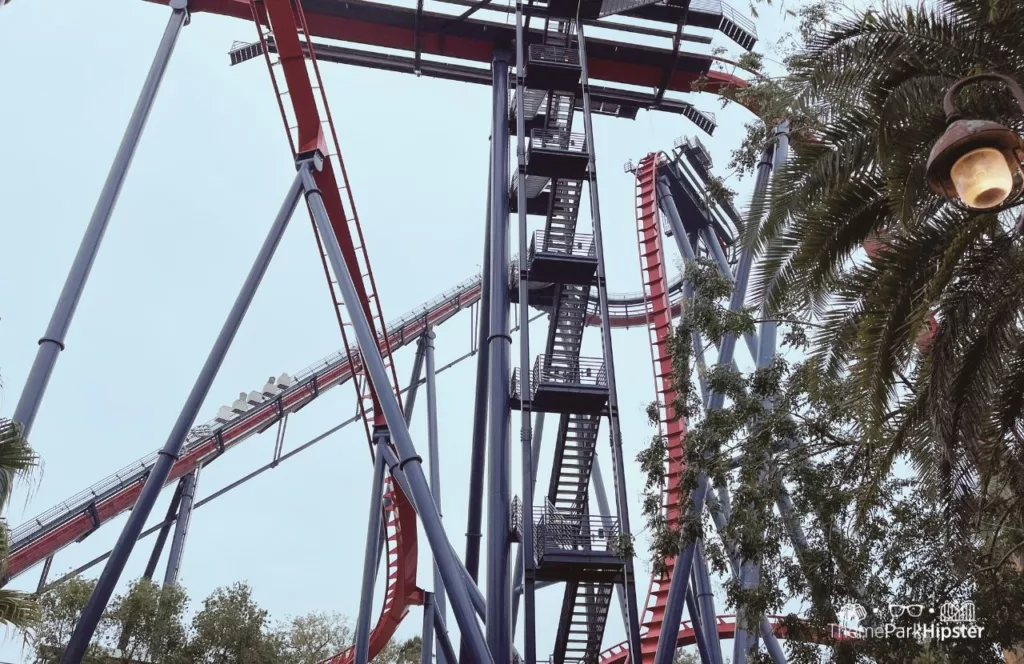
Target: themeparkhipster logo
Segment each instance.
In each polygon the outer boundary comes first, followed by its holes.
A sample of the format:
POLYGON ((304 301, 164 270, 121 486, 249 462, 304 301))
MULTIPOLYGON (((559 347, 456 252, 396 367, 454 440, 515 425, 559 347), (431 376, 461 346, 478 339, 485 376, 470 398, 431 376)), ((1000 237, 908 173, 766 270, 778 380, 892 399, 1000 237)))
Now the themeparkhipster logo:
POLYGON ((842 606, 837 616, 840 623, 830 625, 833 639, 884 639, 889 638, 939 641, 981 638, 984 627, 977 625, 975 619, 975 605, 972 601, 958 602, 943 603, 938 609, 920 604, 891 604, 885 609, 870 609, 855 603, 849 603, 842 606), (910 624, 897 624, 893 622, 905 615, 913 619, 927 618, 910 624), (869 614, 873 618, 863 625, 869 614))

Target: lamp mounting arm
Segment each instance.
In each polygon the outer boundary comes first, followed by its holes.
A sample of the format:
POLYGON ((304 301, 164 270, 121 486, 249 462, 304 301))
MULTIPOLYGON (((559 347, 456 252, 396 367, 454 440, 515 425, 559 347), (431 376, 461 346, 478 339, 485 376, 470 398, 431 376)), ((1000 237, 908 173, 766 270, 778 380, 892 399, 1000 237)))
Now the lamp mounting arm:
POLYGON ((967 85, 982 81, 999 81, 1003 83, 1009 88, 1022 111, 1024 111, 1024 90, 1015 79, 1007 75, 996 73, 982 73, 962 78, 952 84, 945 94, 943 100, 943 109, 948 125, 961 118, 955 104, 955 96, 960 89, 967 85))

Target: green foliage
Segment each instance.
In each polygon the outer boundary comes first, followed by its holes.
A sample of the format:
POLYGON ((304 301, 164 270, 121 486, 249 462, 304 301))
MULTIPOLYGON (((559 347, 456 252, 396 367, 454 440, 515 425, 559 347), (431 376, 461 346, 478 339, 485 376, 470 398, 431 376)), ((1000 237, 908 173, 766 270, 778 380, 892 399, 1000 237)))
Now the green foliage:
POLYGON ((706 203, 714 202, 722 206, 727 206, 732 204, 737 193, 727 186, 721 177, 711 176, 708 180, 705 187, 706 203))
POLYGON ((285 629, 287 636, 287 655, 290 664, 317 664, 327 658, 342 651, 354 641, 354 634, 345 617, 337 613, 315 612, 306 615, 292 618, 285 629))
MULTIPOLYGON (((998 647, 1020 642, 1024 631, 1024 615, 1012 608, 1024 600, 1024 574, 1013 564, 1013 556, 1024 549, 1024 531, 984 526, 970 541, 951 539, 948 516, 925 480, 892 472, 892 463, 884 463, 884 448, 864 424, 861 412, 850 408, 852 376, 832 376, 815 360, 796 362, 782 354, 750 372, 715 364, 703 373, 709 392, 725 395, 722 409, 703 410, 694 382, 695 332, 709 345, 754 329, 756 320, 750 309, 731 314, 725 307, 732 287, 709 261, 686 264, 684 278, 697 288, 671 338, 674 385, 679 392, 677 413, 688 418, 683 499, 697 486, 697 476, 704 473, 711 482, 707 513, 679 524, 668 524, 661 506, 666 442, 658 435, 637 456, 647 480, 644 509, 655 574, 662 572, 665 557, 676 556, 685 544, 701 539, 711 568, 729 578, 725 586, 728 604, 742 612, 752 626, 760 615, 780 612, 789 601, 801 604, 801 619, 787 618, 791 635, 818 640, 836 619, 835 609, 848 601, 879 608, 892 603, 938 605, 947 600, 974 600, 987 640, 924 645, 911 640, 866 639, 839 643, 825 655, 831 661, 903 661, 944 656, 950 661, 997 662, 1000 658, 998 647), (731 559, 758 565, 758 583, 743 586, 731 579, 731 559), (722 514, 716 489, 729 486, 732 509, 721 528, 711 528, 705 521, 722 514), (794 557, 789 533, 794 527, 802 531, 806 547, 794 557), (776 512, 777 498, 784 492, 793 498, 776 512)), ((799 312, 782 310, 777 317, 788 322, 781 337, 798 350, 806 337, 799 312)), ((790 662, 821 662, 822 652, 812 644, 789 641, 790 662)), ((1015 506, 1009 499, 983 517, 990 524, 1003 523, 1015 506)))
POLYGON ((611 544, 612 550, 616 552, 619 557, 624 558, 633 558, 635 555, 635 536, 630 533, 619 533, 611 544))
MULTIPOLYGON (((41 610, 41 617, 35 631, 35 647, 39 664, 49 664, 59 662, 64 649, 67 645, 79 617, 95 587, 95 580, 72 578, 41 596, 39 602, 41 610)), ((97 664, 101 661, 100 656, 105 650, 97 642, 90 646, 82 664, 97 664)))
POLYGON ((194 634, 188 648, 193 661, 197 663, 220 664, 272 664, 283 658, 284 640, 269 630, 270 624, 269 612, 258 605, 252 597, 252 589, 247 584, 239 582, 225 588, 219 588, 204 601, 202 609, 193 617, 192 626, 194 634))
MULTIPOLYGON (((124 593, 115 596, 103 617, 83 664, 316 664, 351 647, 355 636, 345 617, 337 613, 317 612, 292 618, 282 624, 273 624, 267 611, 258 605, 248 584, 240 583, 216 589, 188 623, 184 617, 189 601, 186 592, 179 586, 160 587, 145 578, 132 583, 124 593)), ((38 664, 58 664, 75 625, 95 586, 95 582, 76 577, 56 586, 41 597, 42 615, 34 641, 38 664)), ((389 642, 371 664, 418 664, 421 650, 420 637, 403 641, 389 642)))
POLYGON ((390 642, 387 646, 377 657, 373 659, 372 664, 418 664, 420 660, 422 645, 421 637, 417 636, 407 640, 398 642, 394 641, 390 642))
MULTIPOLYGON (((37 456, 22 433, 20 425, 9 420, 0 418, 0 514, 4 510, 17 481, 26 479, 39 463, 37 456)), ((27 629, 33 627, 39 619, 40 608, 34 597, 21 592, 0 588, 0 624, 18 629, 27 629)), ((10 544, 10 533, 6 518, 0 518, 0 577, 5 572, 10 544)))
POLYGON ((163 662, 182 651, 186 644, 187 638, 184 616, 188 601, 185 591, 179 585, 159 586, 148 579, 140 578, 132 583, 124 594, 116 596, 111 602, 105 617, 104 634, 111 650, 116 652, 115 660, 127 664, 139 661, 163 662))
MULTIPOLYGON (((813 114, 816 121, 807 133, 791 135, 792 158, 776 175, 770 197, 754 212, 766 218, 749 232, 748 243, 765 251, 756 294, 767 297, 774 311, 792 310, 822 323, 808 344, 812 359, 831 380, 843 379, 852 408, 863 415, 867 445, 862 458, 872 462, 871 481, 878 484, 899 461, 910 463, 925 490, 943 504, 955 538, 965 542, 979 535, 977 526, 992 515, 1010 528, 1024 528, 1024 456, 1020 452, 1024 431, 1024 256, 1016 217, 961 211, 930 191, 923 178, 928 153, 946 127, 939 101, 954 79, 985 70, 1020 76, 1024 56, 1024 7, 1019 3, 945 0, 931 4, 860 11, 819 31, 789 58, 790 73, 785 82, 793 112, 813 114), (885 233, 887 246, 869 259, 860 252, 864 241, 885 233), (934 313, 938 329, 928 346, 918 343, 919 334, 934 313)), ((957 101, 964 117, 994 120, 1024 133, 1024 116, 1003 86, 984 83, 964 88, 957 101)))

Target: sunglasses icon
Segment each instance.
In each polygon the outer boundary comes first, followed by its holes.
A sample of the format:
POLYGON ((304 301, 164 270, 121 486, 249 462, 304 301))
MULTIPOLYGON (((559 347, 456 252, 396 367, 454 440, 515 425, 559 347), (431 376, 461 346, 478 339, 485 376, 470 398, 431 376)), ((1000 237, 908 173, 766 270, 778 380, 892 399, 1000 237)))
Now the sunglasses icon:
POLYGON ((892 618, 899 618, 905 613, 914 618, 920 617, 923 613, 924 605, 918 604, 905 605, 897 604, 889 604, 889 612, 892 618))

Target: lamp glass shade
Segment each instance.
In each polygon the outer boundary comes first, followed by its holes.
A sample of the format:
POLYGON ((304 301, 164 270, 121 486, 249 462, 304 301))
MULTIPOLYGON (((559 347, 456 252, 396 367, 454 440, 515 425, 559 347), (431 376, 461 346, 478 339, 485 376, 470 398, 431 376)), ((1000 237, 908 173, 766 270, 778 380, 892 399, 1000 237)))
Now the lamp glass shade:
POLYGON ((1013 175, 1003 154, 997 149, 990 147, 983 147, 971 151, 959 158, 952 166, 950 176, 961 201, 970 208, 985 209, 996 207, 1005 201, 1013 189, 1013 175))

